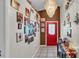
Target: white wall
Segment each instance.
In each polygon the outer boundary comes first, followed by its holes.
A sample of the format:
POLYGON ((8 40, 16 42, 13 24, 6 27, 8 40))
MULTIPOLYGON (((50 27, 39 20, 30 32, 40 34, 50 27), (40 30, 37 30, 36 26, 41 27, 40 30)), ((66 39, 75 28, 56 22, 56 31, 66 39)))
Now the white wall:
MULTIPOLYGON (((75 49, 76 47, 79 52, 79 23, 77 26, 73 21, 75 20, 75 16, 78 11, 79 14, 79 0, 74 0, 73 4, 71 5, 69 9, 65 12, 64 8, 66 7, 64 7, 65 1, 66 0, 64 0, 62 5, 63 5, 61 8, 61 36, 62 38, 67 37, 67 33, 65 29, 64 30, 65 26, 63 24, 64 19, 66 21, 67 12, 68 13, 70 13, 71 22, 72 28, 72 38, 70 38, 68 37, 71 42, 72 42, 75 47, 75 49)), ((79 57, 79 53, 78 51, 78 56, 76 57, 79 57)))
MULTIPOLYGON (((33 42, 30 44, 25 43, 24 39, 22 39, 24 40, 18 43, 16 43, 16 30, 17 32, 16 26, 16 22, 17 24, 16 19, 16 10, 10 6, 10 0, 7 0, 6 3, 6 26, 5 24, 6 28, 6 57, 19 57, 20 58, 21 57, 26 58, 24 57, 28 58, 26 57, 32 57, 39 48, 40 44, 40 32, 37 32, 36 36, 37 35, 33 42)), ((20 11, 18 12, 22 12, 24 15, 25 7, 28 6, 28 7, 33 9, 27 2, 26 0, 18 0, 21 6, 20 11)), ((36 13, 36 12, 35 11, 35 13, 36 13)), ((40 29, 40 28, 39 27, 39 29, 40 29)))
POLYGON ((1 56, 0 57, 4 57, 5 56, 4 52, 5 52, 4 48, 5 42, 5 33, 4 30, 5 32, 4 28, 5 29, 4 25, 5 26, 4 20, 5 22, 4 18, 5 14, 4 16, 4 3, 3 5, 4 1, 5 0, 0 0, 0 44, 1 56))

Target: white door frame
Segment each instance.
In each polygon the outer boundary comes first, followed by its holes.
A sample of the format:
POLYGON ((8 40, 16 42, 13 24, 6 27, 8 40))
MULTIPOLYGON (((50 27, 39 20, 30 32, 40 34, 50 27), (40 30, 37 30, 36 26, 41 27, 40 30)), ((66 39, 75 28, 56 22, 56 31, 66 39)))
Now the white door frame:
POLYGON ((46 31, 47 27, 47 22, 56 22, 57 24, 57 42, 58 40, 58 21, 46 21, 45 24, 45 32, 46 30, 45 35, 45 44, 47 47, 47 29, 46 31))

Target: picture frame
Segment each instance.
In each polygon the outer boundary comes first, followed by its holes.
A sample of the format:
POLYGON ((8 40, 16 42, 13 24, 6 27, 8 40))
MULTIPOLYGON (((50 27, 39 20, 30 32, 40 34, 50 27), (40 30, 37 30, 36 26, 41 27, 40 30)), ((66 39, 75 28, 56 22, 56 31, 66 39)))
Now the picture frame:
POLYGON ((45 32, 45 29, 43 28, 41 28, 41 32, 45 32))
POLYGON ((22 41, 22 33, 16 33, 16 42, 18 42, 22 41))
POLYGON ((28 42, 28 37, 29 36, 25 35, 25 43, 28 42))
POLYGON ((30 9, 29 8, 25 8, 25 15, 28 17, 30 17, 30 9))
POLYGON ((22 29, 22 23, 18 23, 18 29, 22 29))
POLYGON ((67 23, 71 22, 70 21, 70 13, 68 13, 66 17, 67 19, 67 23))
POLYGON ((41 18, 41 22, 45 22, 45 18, 41 18))
POLYGON ((41 27, 45 27, 45 24, 43 23, 41 23, 41 27))
POLYGON ((65 10, 69 10, 67 9, 73 4, 74 0, 66 0, 65 9, 65 10))
POLYGON ((67 31, 67 36, 71 38, 72 36, 72 29, 69 29, 69 31, 67 31))
POLYGON ((36 37, 36 32, 34 32, 34 37, 36 37))
POLYGON ((23 23, 23 14, 19 12, 15 12, 17 13, 17 22, 23 23))
POLYGON ((34 41, 34 37, 32 36, 33 37, 29 37, 28 41, 28 45, 29 44, 34 41))
POLYGON ((66 21, 65 20, 63 25, 65 26, 66 25, 66 21))
POLYGON ((25 17, 24 18, 24 25, 26 25, 28 19, 25 17))
POLYGON ((37 23, 38 22, 34 22, 34 27, 36 27, 37 23))
POLYGON ((18 0, 11 0, 10 3, 11 6, 17 10, 19 10, 20 6, 20 4, 16 1, 18 0))
POLYGON ((79 24, 79 13, 77 12, 76 14, 74 23, 79 24))

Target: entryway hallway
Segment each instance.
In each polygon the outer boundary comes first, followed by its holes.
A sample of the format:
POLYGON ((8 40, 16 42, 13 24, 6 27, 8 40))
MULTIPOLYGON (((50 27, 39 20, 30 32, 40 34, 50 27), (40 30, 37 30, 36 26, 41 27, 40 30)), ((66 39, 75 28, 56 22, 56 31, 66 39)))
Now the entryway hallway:
POLYGON ((33 57, 36 58, 57 58, 57 47, 55 46, 40 46, 40 47, 35 56, 33 57))
POLYGON ((3 58, 79 58, 79 0, 0 0, 0 57, 3 58))

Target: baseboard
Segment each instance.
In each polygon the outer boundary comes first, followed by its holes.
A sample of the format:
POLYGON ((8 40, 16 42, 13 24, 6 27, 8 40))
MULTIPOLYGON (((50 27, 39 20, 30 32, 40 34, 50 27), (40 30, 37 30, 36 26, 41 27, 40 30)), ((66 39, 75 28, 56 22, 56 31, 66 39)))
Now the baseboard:
POLYGON ((38 48, 37 49, 33 55, 32 58, 34 58, 34 57, 38 51, 40 47, 38 48))
POLYGON ((46 45, 40 45, 40 47, 46 47, 46 45))

